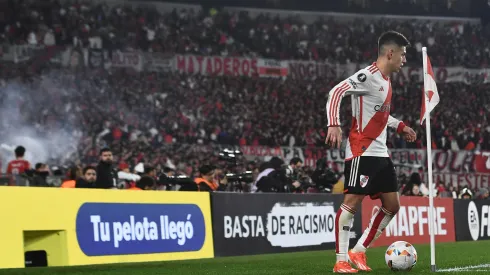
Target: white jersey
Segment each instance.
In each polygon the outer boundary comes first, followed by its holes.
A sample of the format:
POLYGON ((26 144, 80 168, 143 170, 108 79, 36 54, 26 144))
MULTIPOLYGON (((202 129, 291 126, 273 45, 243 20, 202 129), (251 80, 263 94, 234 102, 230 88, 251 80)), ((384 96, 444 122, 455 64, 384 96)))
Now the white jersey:
POLYGON ((395 128, 399 133, 406 124, 390 116, 390 112, 392 93, 391 83, 389 77, 383 75, 379 70, 375 62, 372 65, 360 70, 353 75, 338 84, 330 91, 326 107, 328 120, 328 126, 340 126, 339 114, 341 101, 344 96, 351 95, 352 107, 352 125, 346 148, 346 161, 358 156, 389 157, 388 149, 386 145, 387 132, 386 132, 387 126, 395 128))

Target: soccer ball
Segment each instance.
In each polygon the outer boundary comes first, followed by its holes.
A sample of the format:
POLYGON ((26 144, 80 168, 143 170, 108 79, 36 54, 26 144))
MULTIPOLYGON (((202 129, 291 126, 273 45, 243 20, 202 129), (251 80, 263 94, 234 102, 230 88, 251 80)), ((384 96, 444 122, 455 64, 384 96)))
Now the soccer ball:
POLYGON ((417 261, 417 253, 413 245, 407 242, 403 241, 397 241, 390 245, 386 251, 385 256, 385 261, 389 268, 393 271, 410 271, 415 265, 417 261))

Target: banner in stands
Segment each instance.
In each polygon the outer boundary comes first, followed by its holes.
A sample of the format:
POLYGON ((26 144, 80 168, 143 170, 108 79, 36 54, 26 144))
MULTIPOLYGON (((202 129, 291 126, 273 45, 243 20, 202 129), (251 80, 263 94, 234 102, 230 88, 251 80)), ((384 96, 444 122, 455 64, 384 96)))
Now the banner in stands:
MULTIPOLYGON (((463 82, 469 84, 489 83, 490 81, 488 73, 489 73, 489 69, 470 69, 462 67, 434 67, 433 69, 437 84, 438 83, 446 83, 463 82)), ((412 82, 423 82, 423 71, 422 67, 404 67, 400 72, 393 75, 391 80, 396 83, 397 82, 402 84, 412 82)))
MULTIPOLYGON (((288 61, 290 76, 295 79, 314 79, 319 77, 324 78, 332 78, 343 79, 348 77, 357 71, 368 66, 368 64, 350 64, 340 65, 324 63, 312 61, 292 61, 288 61)), ((489 69, 470 69, 462 67, 433 67, 437 83, 463 82, 469 84, 490 83, 489 69)), ((423 83, 423 73, 422 66, 418 67, 403 67, 401 71, 392 75, 392 81, 396 83, 405 84, 411 82, 423 83)))
POLYGON ((281 148, 282 147, 277 147, 255 146, 240 146, 240 151, 246 156, 250 158, 261 158, 266 161, 273 157, 278 157, 283 158, 283 152, 281 148))
POLYGON ((146 71, 159 72, 167 72, 172 71, 172 70, 174 66, 174 57, 172 54, 158 53, 145 53, 144 64, 144 68, 146 71))
MULTIPOLYGON (((442 182, 446 184, 450 183, 454 186, 468 186, 472 188, 477 189, 484 187, 488 187, 490 182, 490 174, 476 173, 471 172, 465 173, 443 173, 433 172, 433 179, 435 183, 442 182)), ((427 175, 425 175, 425 182, 427 182, 427 175)))
MULTIPOLYGON (((390 223, 380 237, 372 245, 372 247, 381 246, 387 246, 396 241, 403 240, 415 244, 422 244, 429 243, 429 228, 428 224, 429 220, 428 215, 429 203, 428 198, 418 197, 400 197, 401 207, 398 213, 390 223)), ((449 198, 434 198, 435 214, 435 232, 436 242, 455 242, 455 237, 453 207, 453 199, 449 198)), ((380 200, 375 200, 365 199, 362 204, 362 227, 366 229, 372 216, 380 209, 381 204, 380 200)))
POLYGON ((338 72, 336 71, 337 67, 326 63, 322 63, 311 61, 288 61, 289 67, 289 75, 294 79, 303 79, 312 80, 318 78, 333 78, 338 76, 338 72))
POLYGON ((456 227, 456 241, 467 241, 490 240, 490 200, 470 200, 456 199, 454 202, 454 218, 456 227))
POLYGON ((143 69, 143 56, 141 53, 137 52, 129 52, 113 51, 112 54, 111 64, 109 64, 113 67, 126 68, 131 68, 140 71, 143 69))
POLYGON ((88 50, 88 63, 89 67, 93 69, 98 68, 103 68, 104 66, 104 54, 102 50, 100 49, 96 49, 92 48, 88 50))
POLYGON ((195 74, 208 75, 213 76, 217 75, 236 76, 253 76, 258 74, 257 59, 253 58, 226 57, 218 56, 207 56, 185 55, 176 55, 174 62, 175 70, 182 73, 195 74))
MULTIPOLYGON (((230 193, 212 193, 212 206, 214 250, 216 256, 248 255, 270 253, 331 249, 335 248, 335 240, 334 223, 337 209, 341 204, 342 196, 327 194, 306 194, 299 196, 295 194, 284 194, 268 193, 252 194, 230 193)), ((361 230, 360 211, 357 212, 351 233, 351 239, 356 239, 360 236, 361 230)))
POLYGON ((13 51, 14 63, 24 62, 32 58, 37 55, 39 55, 43 51, 45 47, 36 45, 24 44, 26 45, 17 45, 11 46, 10 50, 13 51))
POLYGON ((280 77, 287 76, 288 74, 288 62, 286 61, 279 61, 271 59, 258 59, 257 65, 259 74, 262 77, 280 77))

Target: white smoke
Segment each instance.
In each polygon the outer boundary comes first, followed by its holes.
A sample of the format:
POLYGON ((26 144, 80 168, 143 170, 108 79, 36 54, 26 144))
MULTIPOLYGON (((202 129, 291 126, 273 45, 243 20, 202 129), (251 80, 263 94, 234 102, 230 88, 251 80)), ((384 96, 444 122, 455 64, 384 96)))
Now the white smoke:
POLYGON ((53 81, 50 76, 45 75, 38 79, 36 83, 24 84, 14 81, 6 84, 3 80, 0 89, 0 157, 2 165, 2 172, 4 172, 9 161, 15 158, 14 150, 16 146, 23 145, 26 149, 26 153, 25 158, 33 165, 39 162, 47 163, 54 162, 58 164, 71 158, 76 151, 80 138, 81 133, 72 117, 65 116, 66 111, 64 106, 60 106, 50 100, 50 96, 60 93, 66 95, 67 91, 58 85, 59 81, 53 81), (49 129, 40 123, 39 119, 47 115, 52 115, 56 121, 49 129), (52 109, 60 110, 54 114, 50 114, 52 109))

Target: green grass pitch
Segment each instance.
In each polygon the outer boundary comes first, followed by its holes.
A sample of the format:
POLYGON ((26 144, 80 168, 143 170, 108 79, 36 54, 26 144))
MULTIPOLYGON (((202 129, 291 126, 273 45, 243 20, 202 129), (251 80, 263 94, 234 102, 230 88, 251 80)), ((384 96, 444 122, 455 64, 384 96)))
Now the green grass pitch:
MULTIPOLYGON (((244 274, 256 275, 261 274, 272 274, 277 275, 298 274, 333 274, 332 269, 336 254, 332 251, 310 252, 233 257, 184 261, 102 265, 52 268, 4 269, 0 269, 0 274, 16 275, 20 274, 37 275, 72 274, 95 275, 129 275, 170 274, 174 275, 181 274, 221 274, 225 275, 244 274)), ((490 241, 481 241, 479 242, 465 242, 437 244, 436 249, 436 262, 439 270, 438 274, 490 274, 490 241)), ((372 274, 393 274, 385 264, 384 257, 385 247, 368 249, 368 263, 373 269, 372 274)), ((428 245, 415 245, 419 257, 417 265, 410 273, 414 274, 430 274, 430 251, 428 245)))

